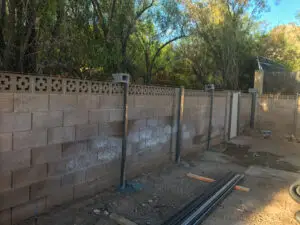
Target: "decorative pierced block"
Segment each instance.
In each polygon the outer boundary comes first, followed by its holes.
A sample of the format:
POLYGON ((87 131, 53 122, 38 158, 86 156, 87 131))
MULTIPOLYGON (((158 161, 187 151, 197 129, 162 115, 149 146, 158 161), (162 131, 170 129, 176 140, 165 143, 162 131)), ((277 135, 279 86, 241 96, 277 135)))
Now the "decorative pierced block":
POLYGON ((65 92, 68 93, 78 93, 78 86, 77 84, 78 80, 68 79, 66 79, 65 82, 65 92))
POLYGON ((105 95, 110 95, 111 93, 111 83, 105 82, 101 82, 100 85, 100 94, 105 95))
POLYGON ((50 88, 51 86, 50 92, 55 93, 62 93, 63 91, 63 80, 60 78, 50 78, 50 88))
POLYGON ((82 80, 84 81, 80 80, 79 81, 79 93, 89 93, 90 84, 89 81, 82 80))
MULTIPOLYGON (((121 95, 124 91, 124 87, 122 84, 116 83, 93 81, 71 79, 67 79, 56 77, 37 76, 33 76, 18 74, 12 74, 0 73, 0 92, 11 92, 50 93, 63 94, 61 93, 74 94, 89 94, 112 95, 121 95)), ((148 95, 157 96, 164 95, 171 96, 175 95, 175 88, 163 87, 155 86, 137 85, 129 85, 129 95, 148 95)))
POLYGON ((16 75, 15 79, 16 84, 15 89, 16 92, 31 92, 31 76, 21 75, 16 75))
POLYGON ((37 77, 33 77, 33 81, 34 89, 35 92, 48 92, 49 90, 49 83, 50 83, 47 77, 43 77, 35 76, 37 77))
POLYGON ((3 92, 12 92, 14 90, 12 81, 14 77, 10 75, 6 74, 0 74, 0 91, 3 92))
POLYGON ((100 92, 100 90, 101 82, 93 81, 91 81, 91 93, 95 94, 99 94, 100 92))
POLYGON ((122 84, 116 83, 112 83, 111 85, 112 87, 111 94, 115 95, 122 94, 124 92, 124 88, 122 84))

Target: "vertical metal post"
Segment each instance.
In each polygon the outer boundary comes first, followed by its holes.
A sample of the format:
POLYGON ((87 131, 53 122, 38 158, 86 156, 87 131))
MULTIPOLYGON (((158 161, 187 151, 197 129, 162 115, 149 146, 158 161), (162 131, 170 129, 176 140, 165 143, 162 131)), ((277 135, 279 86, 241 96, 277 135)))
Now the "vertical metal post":
POLYGON ((240 116, 241 112, 241 92, 239 92, 238 95, 238 102, 237 117, 237 136, 241 135, 240 134, 240 118, 241 114, 240 116))
POLYGON ((256 112, 257 98, 257 92, 253 92, 251 93, 252 97, 251 106, 250 123, 250 128, 253 129, 254 129, 255 125, 255 116, 256 112))
POLYGON ((228 91, 227 93, 225 103, 225 111, 224 126, 224 142, 227 142, 228 140, 228 136, 226 135, 227 133, 227 128, 229 120, 228 118, 227 120, 228 116, 228 98, 230 97, 230 93, 228 91))
POLYGON ((207 150, 209 150, 211 147, 211 141, 212 125, 213 112, 214 96, 214 88, 210 90, 209 89, 210 95, 210 112, 209 119, 208 134, 207 146, 207 150))
POLYGON ((123 83, 124 87, 123 109, 123 132, 122 147, 121 166, 120 185, 120 189, 124 189, 126 186, 126 181, 125 170, 126 164, 127 146, 128 127, 128 83, 123 83))
POLYGON ((299 108, 298 103, 299 97, 299 93, 297 93, 296 98, 295 108, 294 115, 294 131, 293 133, 295 137, 297 137, 297 133, 298 117, 298 106, 299 108))
POLYGON ((229 115, 228 130, 228 140, 232 139, 231 138, 231 129, 232 123, 231 125, 232 121, 232 115, 233 99, 233 92, 231 92, 230 95, 230 103, 229 107, 230 107, 229 111, 229 115))
POLYGON ((181 151, 182 133, 182 124, 184 105, 184 87, 180 87, 179 91, 178 102, 177 122, 177 131, 176 144, 176 148, 175 159, 176 163, 179 163, 180 161, 181 151))

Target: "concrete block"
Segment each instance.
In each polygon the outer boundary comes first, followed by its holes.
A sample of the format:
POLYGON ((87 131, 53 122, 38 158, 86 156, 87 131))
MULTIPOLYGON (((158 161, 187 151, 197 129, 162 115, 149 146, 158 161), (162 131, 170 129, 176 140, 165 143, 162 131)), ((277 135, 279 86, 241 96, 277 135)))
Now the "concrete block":
POLYGON ((27 148, 38 147, 47 145, 47 133, 46 129, 36 129, 38 130, 19 132, 14 132, 13 139, 13 146, 14 150, 23 149, 27 148))
POLYGON ((111 109, 122 108, 123 106, 123 96, 121 95, 117 95, 119 96, 100 96, 100 109, 104 109, 106 108, 111 109))
POLYGON ((30 166, 31 157, 29 148, 24 150, 16 151, 0 152, 0 171, 4 171, 15 170, 28 167, 30 166))
POLYGON ((98 190, 97 181, 93 181, 95 182, 87 182, 79 184, 74 186, 74 199, 76 199, 88 196, 92 196, 96 194, 98 190))
POLYGON ((17 224, 20 222, 21 222, 26 219, 36 215, 44 212, 46 208, 46 198, 43 198, 38 200, 29 202, 16 207, 13 207, 12 210, 12 224, 17 224))
POLYGON ((12 150, 12 133, 0 133, 0 152, 3 152, 12 150))
POLYGON ((97 166, 93 166, 87 169, 86 174, 86 180, 89 182, 97 179, 101 177, 103 172, 104 172, 103 170, 103 166, 101 165, 95 165, 97 166))
POLYGON ((130 108, 128 111, 128 119, 133 119, 131 120, 136 119, 140 119, 140 116, 141 108, 130 108))
POLYGON ((62 126, 63 122, 63 112, 61 111, 51 111, 47 112, 33 112, 32 117, 32 127, 33 129, 38 128, 47 128, 58 127, 62 126))
POLYGON ((31 128, 31 114, 29 113, 0 113, 0 132, 4 132, 23 131, 30 130, 31 128))
MULTIPOLYGON (((51 163, 48 164, 48 176, 56 176, 61 175, 72 172, 73 168, 69 168, 68 165, 72 160, 73 159, 65 159, 57 162, 51 163)), ((75 163, 75 160, 74 161, 75 163)))
POLYGON ((22 187, 24 188, 15 189, 0 193, 0 211, 12 207, 19 205, 28 201, 29 201, 29 187, 22 187))
POLYGON ((0 192, 8 190, 12 188, 11 185, 12 181, 12 177, 11 172, 1 172, 0 175, 0 192))
POLYGON ((61 143, 70 142, 75 140, 75 127, 58 127, 56 128, 52 128, 48 129, 48 144, 57 144, 61 143))
POLYGON ((4 210, 0 212, 0 224, 3 225, 12 225, 11 222, 11 209, 6 209, 8 210, 4 210))
POLYGON ((47 164, 39 164, 41 165, 36 165, 33 167, 13 171, 13 188, 15 188, 23 186, 45 179, 47 176, 47 164))
POLYGON ((83 125, 77 125, 76 128, 76 136, 75 138, 77 141, 90 139, 94 138, 98 136, 98 124, 87 124, 83 125))
POLYGON ((36 199, 49 195, 50 193, 54 193, 58 191, 60 187, 60 183, 61 181, 59 177, 50 177, 52 178, 48 178, 42 181, 41 181, 31 184, 30 189, 31 190, 30 195, 30 199, 36 199))
POLYGON ((98 179, 101 179, 107 175, 112 176, 110 177, 119 176, 120 170, 120 160, 116 159, 115 159, 109 162, 94 166, 91 167, 86 170, 86 181, 90 182, 91 181, 98 179))
POLYGON ((85 182, 86 171, 84 170, 80 170, 82 171, 77 171, 69 174, 63 175, 61 179, 61 184, 62 186, 75 185, 80 184, 85 182))
POLYGON ((50 106, 50 110, 54 111, 59 110, 76 110, 77 106, 77 95, 70 95, 54 94, 50 94, 49 99, 50 106))
POLYGON ((88 149, 87 148, 87 141, 78 141, 80 142, 76 142, 63 144, 62 157, 65 158, 75 157, 82 154, 86 153, 88 149))
POLYGON ((140 117, 141 119, 152 118, 154 117, 154 114, 156 109, 152 108, 141 108, 140 111, 140 117))
POLYGON ((48 209, 54 206, 60 205, 62 204, 70 201, 73 200, 73 187, 69 186, 64 186, 66 187, 61 187, 61 188, 57 190, 58 191, 52 194, 47 197, 47 202, 46 204, 48 209))
POLYGON ((64 116, 63 122, 64 126, 70 126, 78 124, 87 124, 88 122, 88 111, 84 110, 76 110, 74 111, 65 111, 64 114, 63 118, 64 116))
POLYGON ((14 94, 14 111, 17 112, 24 112, 43 111, 48 111, 48 98, 49 98, 48 94, 29 94, 21 93, 19 94, 14 94))
POLYGON ((86 154, 83 154, 69 158, 63 160, 59 162, 53 163, 49 163, 48 168, 48 172, 49 176, 52 176, 61 175, 84 169, 89 166, 93 165, 98 162, 97 153, 92 151, 87 151, 86 154))
POLYGON ((94 124, 92 123, 103 122, 109 122, 110 118, 110 110, 106 109, 102 110, 90 110, 89 113, 89 123, 94 124))
POLYGON ((95 109, 99 108, 99 95, 78 95, 78 107, 84 109, 95 109))
POLYGON ((45 163, 58 161, 61 159, 62 151, 62 146, 61 144, 58 144, 54 145, 49 145, 44 147, 34 148, 30 151, 32 151, 32 163, 33 165, 37 164, 41 164, 45 163))
POLYGON ((84 183, 77 185, 74 186, 74 199, 81 198, 87 196, 92 196, 101 191, 113 185, 117 184, 118 180, 118 177, 104 177, 104 178, 100 180, 96 180, 89 182, 84 183))
POLYGON ((113 136, 118 137, 122 136, 123 132, 123 122, 121 121, 114 121, 116 122, 104 123, 100 123, 99 126, 99 135, 109 136, 113 136))
POLYGON ((149 96, 135 96, 135 107, 145 107, 149 106, 149 101, 147 101, 147 97, 149 96))
POLYGON ((1 93, 0 98, 0 112, 13 112, 13 94, 11 93, 1 93))
POLYGON ((118 121, 123 121, 123 109, 113 109, 115 110, 110 110, 110 117, 109 121, 111 122, 118 121))

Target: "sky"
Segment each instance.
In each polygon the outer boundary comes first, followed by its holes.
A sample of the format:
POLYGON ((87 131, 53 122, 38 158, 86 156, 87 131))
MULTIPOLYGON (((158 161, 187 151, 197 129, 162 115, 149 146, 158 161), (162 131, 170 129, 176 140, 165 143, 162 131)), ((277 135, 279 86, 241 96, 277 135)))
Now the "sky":
POLYGON ((263 14, 261 19, 266 21, 268 25, 268 28, 271 29, 271 28, 281 24, 286 24, 291 22, 295 22, 297 21, 295 17, 297 12, 300 12, 300 0, 281 0, 276 5, 276 0, 268 0, 270 7, 270 11, 263 14))

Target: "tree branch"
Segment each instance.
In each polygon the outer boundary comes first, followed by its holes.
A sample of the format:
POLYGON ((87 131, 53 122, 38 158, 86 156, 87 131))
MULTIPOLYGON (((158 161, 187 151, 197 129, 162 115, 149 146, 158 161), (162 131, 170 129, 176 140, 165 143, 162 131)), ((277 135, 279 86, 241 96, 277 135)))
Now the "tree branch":
POLYGON ((98 14, 101 25, 105 38, 107 37, 108 32, 108 28, 105 24, 103 13, 102 13, 100 4, 99 4, 98 0, 92 0, 92 3, 93 7, 97 14, 98 14))
POLYGON ((153 6, 155 2, 155 0, 151 0, 151 3, 142 9, 138 12, 136 14, 135 20, 137 20, 141 17, 143 13, 153 6))

